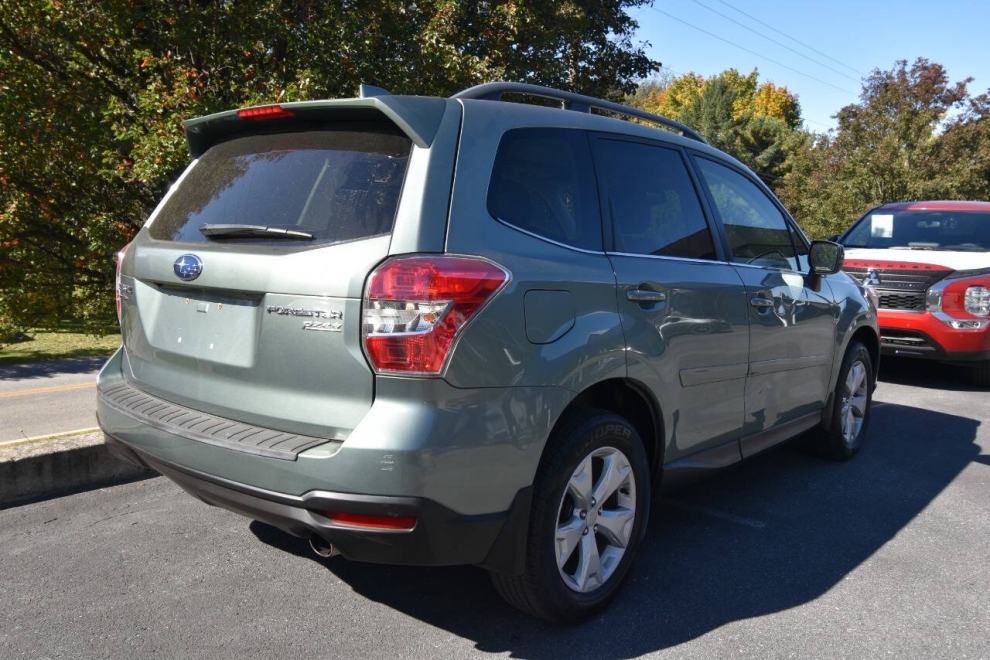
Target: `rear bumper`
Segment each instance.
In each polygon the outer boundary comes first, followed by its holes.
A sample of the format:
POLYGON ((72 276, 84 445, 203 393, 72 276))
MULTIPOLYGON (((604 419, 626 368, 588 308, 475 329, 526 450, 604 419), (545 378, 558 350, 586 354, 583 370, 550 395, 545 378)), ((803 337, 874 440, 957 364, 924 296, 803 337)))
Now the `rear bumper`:
POLYGON ((990 329, 976 330, 957 330, 930 313, 897 312, 888 310, 879 310, 878 314, 881 334, 881 349, 883 354, 893 356, 923 358, 939 360, 964 362, 990 359, 990 329))
POLYGON ((159 472, 201 501, 268 524, 300 538, 320 537, 349 559, 367 562, 429 566, 475 564, 506 572, 515 572, 515 547, 522 547, 515 534, 525 531, 531 489, 524 489, 518 493, 509 512, 472 516, 461 515, 425 498, 375 496, 313 491, 301 496, 291 496, 233 482, 170 463, 107 435, 106 442, 111 453, 124 460, 159 472), (411 516, 417 519, 415 527, 407 531, 357 529, 332 523, 323 511, 382 516, 411 516))
POLYGON ((520 573, 528 528, 529 492, 550 426, 573 395, 560 388, 493 388, 472 390, 453 387, 439 379, 380 378, 371 410, 345 441, 325 442, 290 456, 264 454, 242 443, 221 442, 205 431, 214 422, 204 422, 195 433, 170 413, 162 417, 164 401, 150 401, 133 406, 114 398, 128 371, 125 354, 118 350, 98 376, 97 419, 117 455, 160 472, 203 501, 270 524, 302 538, 317 535, 348 558, 372 562, 426 565, 476 564, 505 573, 520 573), (356 529, 332 522, 322 511, 358 514, 413 516, 418 524, 410 531, 356 529))

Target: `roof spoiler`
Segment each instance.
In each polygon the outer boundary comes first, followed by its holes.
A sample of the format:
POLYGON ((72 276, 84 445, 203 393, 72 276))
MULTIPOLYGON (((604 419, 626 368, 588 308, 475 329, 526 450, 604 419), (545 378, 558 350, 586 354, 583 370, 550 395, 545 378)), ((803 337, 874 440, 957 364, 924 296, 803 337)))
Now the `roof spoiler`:
POLYGON ((392 123, 418 146, 424 148, 431 146, 449 102, 441 98, 391 95, 385 90, 369 86, 362 86, 362 98, 350 99, 295 102, 232 110, 185 121, 183 125, 191 156, 196 159, 215 144, 238 134, 256 132, 259 127, 289 126, 300 123, 349 122, 373 122, 386 120, 392 123))

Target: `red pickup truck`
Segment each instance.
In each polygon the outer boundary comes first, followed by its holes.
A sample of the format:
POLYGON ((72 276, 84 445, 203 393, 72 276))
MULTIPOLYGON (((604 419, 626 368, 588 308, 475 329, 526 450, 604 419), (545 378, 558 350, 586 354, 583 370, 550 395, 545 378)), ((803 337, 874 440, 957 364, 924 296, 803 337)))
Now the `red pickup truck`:
POLYGON ((990 387, 990 203, 974 201, 920 201, 883 204, 870 210, 837 239, 846 249, 845 271, 863 283, 872 285, 878 295, 882 353, 892 355, 964 363, 971 365, 975 383, 982 387, 990 387))

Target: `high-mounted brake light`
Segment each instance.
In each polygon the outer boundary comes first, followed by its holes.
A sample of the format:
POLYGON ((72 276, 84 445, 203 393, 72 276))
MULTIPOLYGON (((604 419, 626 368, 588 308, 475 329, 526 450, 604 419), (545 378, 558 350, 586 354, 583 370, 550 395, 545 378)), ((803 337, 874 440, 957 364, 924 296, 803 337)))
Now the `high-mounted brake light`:
POLYGON ((237 115, 243 119, 258 120, 292 117, 293 113, 279 105, 268 105, 238 110, 237 115))
POLYGON ((116 311, 118 319, 118 323, 122 323, 122 310, 121 287, 121 273, 122 265, 126 252, 129 247, 127 243, 116 255, 115 295, 116 311))
POLYGON ((494 263, 478 258, 448 256, 398 257, 385 262, 369 276, 363 306, 363 337, 368 357, 377 371, 410 374, 435 375, 441 372, 455 337, 473 315, 501 289, 509 279, 508 272, 494 263))

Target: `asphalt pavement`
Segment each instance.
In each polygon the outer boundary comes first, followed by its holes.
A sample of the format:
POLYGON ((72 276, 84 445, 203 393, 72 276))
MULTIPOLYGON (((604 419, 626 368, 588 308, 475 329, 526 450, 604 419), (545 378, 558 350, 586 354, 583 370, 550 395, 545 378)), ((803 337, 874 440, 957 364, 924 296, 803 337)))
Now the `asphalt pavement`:
POLYGON ((48 435, 96 427, 95 405, 96 397, 95 376, 106 361, 106 357, 89 358, 11 366, 0 366, 0 442, 48 435))
POLYGON ((661 496, 632 578, 608 611, 582 626, 559 629, 516 612, 498 598, 483 571, 469 567, 431 569, 378 566, 314 557, 305 542, 197 501, 161 477, 0 511, 0 648, 5 658, 72 657, 338 657, 456 658, 498 655, 521 658, 628 658, 640 656, 690 658, 850 657, 986 658, 990 601, 990 393, 957 385, 958 372, 947 368, 890 362, 878 390, 868 442, 855 460, 840 465, 805 456, 796 445, 786 445, 693 487, 661 496))

